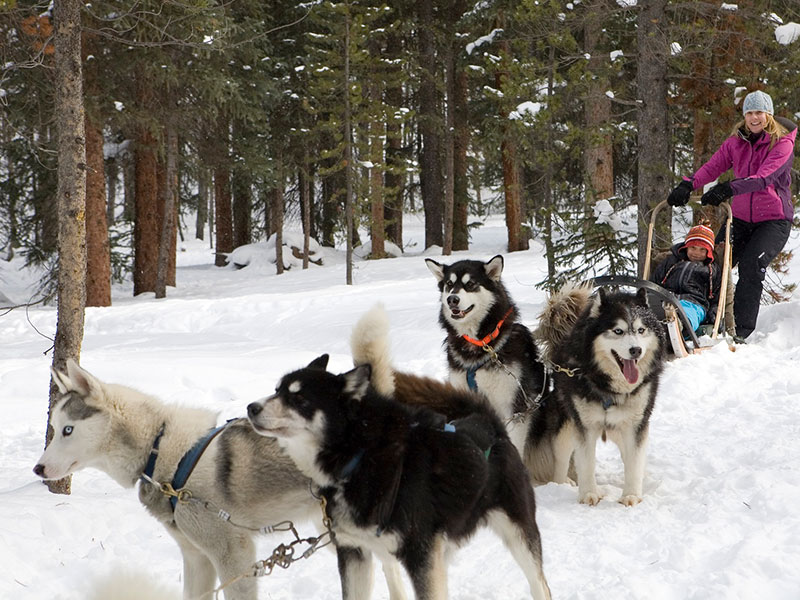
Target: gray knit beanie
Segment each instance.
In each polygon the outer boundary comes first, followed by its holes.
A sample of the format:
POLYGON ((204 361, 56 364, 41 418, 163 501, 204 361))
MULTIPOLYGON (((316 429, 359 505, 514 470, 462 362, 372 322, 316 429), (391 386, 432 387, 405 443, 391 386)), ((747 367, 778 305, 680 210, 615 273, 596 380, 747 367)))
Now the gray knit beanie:
POLYGON ((751 111, 761 111, 772 115, 774 114, 772 98, 764 92, 759 90, 749 93, 745 98, 742 107, 743 115, 751 111))

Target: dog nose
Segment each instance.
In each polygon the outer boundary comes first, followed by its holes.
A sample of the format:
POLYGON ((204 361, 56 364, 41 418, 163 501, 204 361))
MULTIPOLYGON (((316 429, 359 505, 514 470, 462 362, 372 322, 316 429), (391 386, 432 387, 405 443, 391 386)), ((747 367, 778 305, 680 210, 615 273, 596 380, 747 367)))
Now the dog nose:
POLYGON ((252 418, 256 417, 263 409, 263 405, 258 402, 253 402, 248 405, 247 410, 248 416, 252 418))
POLYGON ((629 352, 631 359, 638 359, 641 357, 642 353, 642 348, 638 346, 634 346, 629 349, 629 352))
POLYGON ((447 297, 447 303, 449 307, 456 307, 459 305, 460 299, 458 295, 453 294, 447 297))
POLYGON ((45 467, 41 464, 37 464, 33 469, 33 471, 36 475, 40 477, 44 477, 44 473, 45 467))

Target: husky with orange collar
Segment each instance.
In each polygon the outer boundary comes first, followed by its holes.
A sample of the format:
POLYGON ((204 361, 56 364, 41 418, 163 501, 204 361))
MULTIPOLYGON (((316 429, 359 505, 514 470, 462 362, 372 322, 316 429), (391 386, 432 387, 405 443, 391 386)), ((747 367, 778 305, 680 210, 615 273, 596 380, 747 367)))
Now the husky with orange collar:
POLYGON ((518 320, 518 310, 501 280, 504 263, 502 256, 498 255, 487 262, 475 260, 460 260, 448 266, 426 258, 426 264, 437 280, 440 292, 440 323, 447 333, 445 343, 451 383, 456 387, 472 389, 485 395, 506 425, 510 438, 523 457, 535 482, 552 481, 557 473, 568 469, 569 457, 565 466, 555 464, 555 458, 565 453, 554 449, 555 433, 563 427, 567 417, 558 404, 551 400, 547 374, 530 330, 518 320))

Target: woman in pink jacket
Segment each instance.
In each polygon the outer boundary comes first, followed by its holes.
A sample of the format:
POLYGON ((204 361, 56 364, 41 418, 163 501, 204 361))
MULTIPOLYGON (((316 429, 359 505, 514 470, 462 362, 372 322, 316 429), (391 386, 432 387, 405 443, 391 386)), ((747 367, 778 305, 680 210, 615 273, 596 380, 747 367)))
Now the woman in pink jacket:
POLYGON ((701 188, 732 168, 734 179, 716 185, 702 195, 701 203, 716 206, 732 197, 732 262, 739 268, 739 277, 734 297, 734 315, 736 323, 736 342, 742 342, 755 329, 766 270, 769 264, 783 248, 789 236, 794 212, 791 196, 791 170, 797 125, 787 119, 775 118, 771 96, 761 91, 756 91, 746 95, 743 106, 744 119, 737 124, 732 133, 710 159, 692 177, 686 178, 671 192, 667 202, 674 207, 686 204, 692 191, 701 188))

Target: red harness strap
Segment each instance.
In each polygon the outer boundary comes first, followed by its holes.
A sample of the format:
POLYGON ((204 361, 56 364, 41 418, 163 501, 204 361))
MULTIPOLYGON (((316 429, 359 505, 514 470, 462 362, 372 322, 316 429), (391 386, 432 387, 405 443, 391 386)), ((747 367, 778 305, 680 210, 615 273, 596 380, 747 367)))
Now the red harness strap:
POLYGON ((479 341, 465 334, 461 338, 472 344, 481 347, 487 346, 491 342, 498 337, 501 328, 506 320, 513 311, 513 307, 511 307, 497 325, 494 331, 489 334, 479 341))

